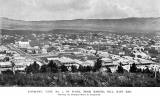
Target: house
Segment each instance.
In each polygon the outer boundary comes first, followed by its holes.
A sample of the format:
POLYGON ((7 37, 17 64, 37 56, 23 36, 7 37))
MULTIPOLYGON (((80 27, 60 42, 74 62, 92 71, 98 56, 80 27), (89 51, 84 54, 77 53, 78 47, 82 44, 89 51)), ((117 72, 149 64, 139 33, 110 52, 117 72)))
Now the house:
POLYGON ((68 67, 72 67, 70 66, 75 65, 78 69, 79 65, 78 60, 75 60, 67 57, 63 57, 59 58, 60 57, 57 57, 53 58, 47 58, 47 61, 51 61, 52 60, 57 62, 57 61, 61 64, 59 65, 64 65, 68 67))
POLYGON ((110 55, 112 59, 112 60, 116 60, 120 58, 120 56, 118 55, 110 54, 110 55))
POLYGON ((3 71, 12 70, 12 66, 11 62, 0 62, 0 71, 3 71))
POLYGON ((138 60, 139 63, 140 61, 139 65, 150 65, 156 63, 151 60, 144 59, 140 58, 136 59, 138 60))
POLYGON ((86 66, 92 66, 93 67, 95 63, 94 62, 90 60, 87 60, 85 61, 79 65, 86 66))
POLYGON ((21 62, 17 62, 16 64, 15 62, 15 68, 14 66, 15 71, 25 71, 26 65, 26 64, 21 62))
POLYGON ((39 46, 34 46, 34 49, 40 49, 39 46))
POLYGON ((98 51, 97 54, 101 57, 109 57, 109 53, 107 52, 98 51))
POLYGON ((55 60, 59 60, 59 57, 54 57, 56 58, 47 58, 47 61, 55 60))
POLYGON ((153 48, 158 51, 160 51, 160 45, 151 45, 151 48, 153 48))
POLYGON ((47 54, 47 49, 42 48, 44 49, 42 49, 42 54, 47 54))
POLYGON ((112 59, 108 58, 103 58, 101 59, 102 61, 102 66, 114 66, 113 61, 112 59))
POLYGON ((14 62, 23 62, 27 59, 25 57, 14 57, 14 62))
POLYGON ((72 67, 70 66, 75 65, 78 69, 79 65, 79 64, 74 61, 76 60, 69 58, 65 57, 61 57, 61 59, 60 57, 58 61, 62 62, 60 63, 63 64, 68 67, 72 67))
POLYGON ((29 42, 25 42, 19 41, 20 42, 16 42, 18 43, 18 47, 23 48, 29 48, 30 47, 30 43, 29 42))
POLYGON ((1 54, 0 55, 0 60, 3 60, 6 56, 7 55, 1 54))
POLYGON ((152 58, 148 55, 150 54, 147 54, 141 51, 134 50, 132 53, 134 54, 136 58, 138 57, 146 59, 152 58))
POLYGON ((83 56, 85 55, 81 52, 73 52, 74 55, 79 56, 83 56))

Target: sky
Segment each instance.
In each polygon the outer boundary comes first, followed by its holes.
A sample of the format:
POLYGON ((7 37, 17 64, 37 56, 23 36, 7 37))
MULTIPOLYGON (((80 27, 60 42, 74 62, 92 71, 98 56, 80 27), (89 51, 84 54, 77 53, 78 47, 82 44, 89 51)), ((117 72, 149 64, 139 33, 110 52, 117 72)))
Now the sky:
POLYGON ((22 20, 31 21, 50 20, 62 20, 81 19, 116 19, 132 17, 160 17, 160 0, 0 0, 0 17, 6 17, 12 19, 22 20))

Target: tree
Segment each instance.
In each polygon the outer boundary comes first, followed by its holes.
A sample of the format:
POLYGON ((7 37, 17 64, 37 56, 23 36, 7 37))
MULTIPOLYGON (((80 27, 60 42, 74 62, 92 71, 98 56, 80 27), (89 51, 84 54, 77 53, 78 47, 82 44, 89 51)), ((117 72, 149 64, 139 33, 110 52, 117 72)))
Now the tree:
POLYGON ((84 68, 81 64, 78 69, 79 72, 84 72, 84 68))
POLYGON ((15 74, 15 63, 11 61, 13 74, 15 74))
POLYGON ((50 71, 54 73, 58 72, 58 68, 57 64, 52 61, 54 60, 52 60, 48 63, 48 67, 52 70, 50 71))
POLYGON ((46 65, 42 65, 40 69, 40 72, 44 73, 49 71, 48 68, 48 66, 46 65))
POLYGON ((136 72, 137 68, 135 63, 134 62, 130 68, 130 72, 136 72))
POLYGON ((59 68, 61 68, 61 72, 65 72, 69 70, 67 68, 64 64, 59 68))
POLYGON ((143 71, 146 73, 151 73, 151 72, 148 67, 143 71))
POLYGON ((73 65, 71 67, 72 72, 77 72, 77 67, 73 65))
POLYGON ((98 71, 102 66, 102 62, 101 58, 98 58, 94 65, 95 72, 96 71, 98 71))
POLYGON ((90 72, 92 70, 91 66, 87 66, 86 68, 86 72, 90 72))
POLYGON ((32 66, 34 69, 33 68, 33 73, 37 73, 41 70, 39 70, 40 68, 39 63, 38 65, 36 61, 35 61, 32 66))
POLYGON ((123 69, 122 64, 120 61, 117 71, 119 73, 123 73, 123 69))
POLYGON ((29 65, 29 66, 26 67, 26 71, 27 73, 31 73, 36 74, 34 73, 39 73, 40 69, 39 71, 40 67, 39 64, 36 63, 36 60, 34 63, 29 65))
POLYGON ((111 69, 108 67, 106 67, 107 71, 107 72, 112 73, 111 69))

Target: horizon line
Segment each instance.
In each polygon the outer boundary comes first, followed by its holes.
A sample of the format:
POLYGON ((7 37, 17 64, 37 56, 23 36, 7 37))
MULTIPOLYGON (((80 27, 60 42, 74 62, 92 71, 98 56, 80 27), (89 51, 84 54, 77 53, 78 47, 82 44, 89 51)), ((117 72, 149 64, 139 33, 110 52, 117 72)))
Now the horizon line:
POLYGON ((36 21, 32 20, 28 20, 16 19, 5 17, 0 17, 0 19, 4 19, 3 18, 12 20, 21 21, 32 22, 45 21, 63 21, 68 20, 66 21, 73 20, 115 20, 128 19, 142 19, 140 18, 147 19, 155 19, 160 18, 160 17, 133 17, 119 18, 114 18, 116 19, 112 18, 113 19, 107 18, 86 18, 88 19, 83 18, 71 19, 65 19, 51 20, 34 20, 36 21))

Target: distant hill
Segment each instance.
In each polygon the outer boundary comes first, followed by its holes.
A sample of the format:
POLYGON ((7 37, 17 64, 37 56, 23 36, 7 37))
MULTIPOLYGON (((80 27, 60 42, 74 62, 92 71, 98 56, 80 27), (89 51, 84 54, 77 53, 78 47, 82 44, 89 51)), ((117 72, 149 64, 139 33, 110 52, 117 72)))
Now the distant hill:
POLYGON ((0 21, 0 29, 9 30, 24 30, 41 31, 50 31, 56 29, 68 29, 81 30, 85 30, 102 31, 119 32, 155 32, 160 31, 160 18, 133 18, 115 19, 82 19, 68 20, 64 20, 46 21, 28 21, 16 20, 5 18, 1 18, 0 21))

